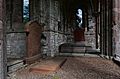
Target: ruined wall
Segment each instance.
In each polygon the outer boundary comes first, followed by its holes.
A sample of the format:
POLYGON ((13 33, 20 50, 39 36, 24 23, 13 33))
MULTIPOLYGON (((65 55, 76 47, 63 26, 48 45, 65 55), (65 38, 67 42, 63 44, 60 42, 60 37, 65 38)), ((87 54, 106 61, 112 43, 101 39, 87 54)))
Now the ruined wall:
MULTIPOLYGON (((64 17, 59 14, 61 14, 60 7, 60 3, 58 1, 50 0, 50 30, 49 35, 50 33, 49 40, 50 38, 48 46, 50 48, 49 53, 51 53, 51 56, 54 56, 55 53, 58 53, 58 46, 63 43, 66 42, 66 38, 63 38, 67 36, 63 34, 65 33, 61 30, 58 30, 58 22, 62 23, 60 22, 62 22, 62 19, 59 17, 64 17)), ((61 24, 60 27, 63 28, 63 25, 61 24)))
POLYGON ((89 18, 88 21, 89 21, 88 24, 89 29, 88 31, 86 27, 85 32, 85 40, 86 44, 92 46, 92 48, 96 48, 96 43, 95 30, 95 26, 96 28, 95 23, 95 18, 93 17, 94 18, 89 18))
POLYGON ((40 1, 34 0, 35 1, 30 1, 31 8, 30 15, 31 13, 30 17, 31 15, 31 20, 38 20, 40 23, 44 23, 45 24, 44 29, 43 35, 44 34, 46 38, 45 43, 46 43, 44 47, 43 45, 42 51, 43 53, 47 53, 47 55, 52 56, 56 55, 57 53, 58 55, 58 49, 59 45, 67 41, 67 36, 64 31, 63 21, 63 17, 62 12, 60 9, 61 9, 61 5, 60 2, 59 2, 55 0, 38 0, 40 1))
POLYGON ((7 12, 6 13, 7 19, 6 17, 7 24, 6 22, 7 26, 7 31, 19 31, 23 30, 24 26, 23 25, 23 21, 22 23, 23 19, 21 18, 23 18, 22 14, 23 16, 23 6, 22 8, 23 4, 23 1, 21 0, 16 0, 18 1, 14 0, 7 0, 6 2, 6 6, 7 12))
POLYGON ((26 34, 24 33, 8 33, 6 39, 7 37, 7 57, 10 58, 23 58, 23 57, 27 55, 25 54, 26 52, 26 44, 25 46, 26 42, 26 34))
MULTIPOLYGON (((69 33, 71 32, 71 30, 67 28, 65 28, 63 18, 63 14, 61 10, 61 3, 55 0, 30 0, 30 20, 36 20, 40 22, 38 23, 43 23, 45 24, 44 28, 44 32, 43 33, 46 38, 45 43, 47 44, 42 48, 43 53, 47 53, 49 55, 56 53, 58 53, 58 49, 59 45, 67 41, 68 42, 72 41, 71 36, 69 33)), ((24 25, 22 21, 22 7, 23 1, 21 0, 7 0, 6 4, 7 11, 6 15, 7 15, 7 48, 7 55, 9 58, 13 58, 14 57, 19 58, 25 56, 26 50, 26 42, 25 38, 26 36, 23 30, 24 29, 24 25)))
POLYGON ((22 21, 22 17, 23 19, 22 14, 23 14, 22 11, 23 13, 22 9, 23 10, 22 6, 23 4, 23 0, 7 0, 6 3, 6 11, 7 9, 6 16, 7 16, 6 21, 6 27, 7 25, 6 29, 7 45, 7 57, 10 58, 19 58, 24 56, 26 52, 26 43, 25 36, 26 36, 24 32, 23 33, 24 25, 22 21))
POLYGON ((26 51, 26 34, 25 33, 21 33, 17 32, 19 33, 10 32, 12 33, 8 32, 7 36, 6 34, 7 40, 7 57, 10 58, 21 58, 25 57, 26 53, 25 55, 26 51))

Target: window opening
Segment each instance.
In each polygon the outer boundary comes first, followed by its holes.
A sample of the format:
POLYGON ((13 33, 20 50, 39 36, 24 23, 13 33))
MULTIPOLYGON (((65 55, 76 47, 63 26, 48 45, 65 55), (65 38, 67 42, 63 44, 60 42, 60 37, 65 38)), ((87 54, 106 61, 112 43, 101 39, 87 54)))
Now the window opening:
POLYGON ((80 9, 78 9, 76 14, 77 20, 76 18, 77 25, 78 27, 82 27, 83 19, 82 14, 82 10, 80 9))
POLYGON ((23 21, 24 23, 28 22, 30 17, 29 16, 29 0, 23 0, 23 21))

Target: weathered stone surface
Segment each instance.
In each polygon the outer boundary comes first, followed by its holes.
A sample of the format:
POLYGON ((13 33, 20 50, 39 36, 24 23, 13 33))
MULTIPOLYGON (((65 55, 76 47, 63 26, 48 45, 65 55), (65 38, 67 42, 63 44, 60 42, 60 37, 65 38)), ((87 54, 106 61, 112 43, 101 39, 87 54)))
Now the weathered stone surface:
POLYGON ((26 62, 29 63, 33 63, 36 59, 37 61, 38 57, 32 60, 31 59, 31 58, 40 54, 41 54, 41 41, 40 43, 41 38, 42 28, 44 26, 40 25, 37 21, 32 21, 28 22, 25 26, 25 30, 27 35, 27 58, 26 62))
POLYGON ((23 1, 21 0, 16 0, 18 1, 14 0, 6 0, 6 10, 7 8, 6 12, 7 10, 6 15, 7 17, 6 20, 7 29, 6 27, 7 31, 15 30, 13 31, 23 31, 23 28, 24 26, 22 22, 23 22, 23 7, 20 6, 23 6, 23 1))
POLYGON ((11 33, 7 34, 7 57, 10 58, 24 58, 26 54, 26 34, 24 33, 11 33))
MULTIPOLYGON (((113 17, 114 24, 113 27, 113 44, 112 48, 113 46, 113 51, 115 54, 116 55, 119 57, 120 55, 120 20, 119 22, 120 18, 120 14, 119 9, 120 11, 120 5, 118 4, 120 1, 118 0, 114 0, 113 13, 114 14, 113 17)), ((120 57, 119 60, 120 62, 120 57)))
POLYGON ((22 17, 23 11, 22 12, 23 8, 22 10, 23 7, 20 7, 23 5, 23 1, 21 0, 16 0, 18 1, 14 0, 12 1, 13 5, 12 6, 13 12, 12 16, 13 14, 13 22, 17 22, 21 23, 22 21, 23 15, 22 17))
POLYGON ((26 55, 26 41, 25 37, 26 39, 26 34, 24 32, 24 26, 22 22, 23 22, 23 6, 22 8, 23 4, 23 1, 21 0, 16 0, 18 1, 14 0, 6 0, 6 6, 5 4, 6 8, 6 25, 7 27, 5 29, 7 33, 6 32, 6 36, 7 40, 6 38, 7 46, 6 44, 7 49, 7 53, 6 57, 9 58, 24 58, 26 55))
POLYGON ((120 23, 115 22, 117 23, 113 28, 113 35, 114 33, 113 40, 113 46, 114 44, 113 51, 114 49, 113 53, 114 51, 116 55, 120 56, 120 29, 119 25, 120 23))
POLYGON ((17 59, 13 58, 15 59, 8 59, 7 62, 8 60, 7 65, 7 69, 8 73, 11 73, 16 71, 20 69, 24 66, 24 64, 23 60, 17 59))
POLYGON ((53 56, 57 54, 58 54, 58 49, 59 45, 65 42, 67 42, 67 40, 71 40, 69 39, 71 38, 67 39, 67 35, 64 34, 63 19, 62 11, 60 9, 60 2, 55 0, 38 0, 40 1, 35 0, 33 2, 32 0, 30 4, 31 4, 30 8, 31 6, 31 19, 37 20, 41 23, 44 23, 45 25, 44 27, 45 31, 43 32, 46 37, 46 46, 42 47, 42 53, 44 53, 45 55, 45 53, 49 56, 53 56), (58 22, 62 23, 60 25, 61 29, 60 32, 62 33, 59 33, 58 28, 58 22), (32 8, 35 7, 37 8, 32 8))
MULTIPOLYGON (((46 45, 44 47, 40 47, 42 48, 42 53, 46 53, 51 56, 58 54, 58 49, 59 45, 65 42, 71 42, 72 40, 71 35, 65 35, 65 33, 69 31, 69 33, 71 33, 70 29, 68 30, 67 30, 68 28, 64 28, 63 14, 60 8, 60 2, 55 0, 31 0, 30 3, 30 19, 32 20, 36 20, 40 23, 44 23, 45 25, 44 27, 45 31, 43 32, 46 37, 46 45), (59 26, 60 28, 59 32, 58 29, 58 23, 60 22, 59 26), (50 30, 51 31, 46 31, 46 30, 50 30), (66 29, 66 32, 64 32, 65 30, 66 29)), ((11 2, 11 0, 7 0, 6 5, 7 3, 7 29, 8 33, 10 31, 19 32, 23 31, 23 26, 21 19, 22 21, 22 17, 21 13, 22 7, 21 8, 22 2, 21 0, 17 1, 11 2), (15 8, 10 8, 13 7, 15 8), (12 16, 11 14, 12 11, 12 16), (13 6, 12 4, 13 2, 13 6)), ((18 57, 16 58, 22 57, 24 56, 26 47, 25 38, 25 34, 23 33, 20 34, 16 33, 10 33, 12 34, 7 34, 7 51, 8 57, 18 57), (20 38, 21 39, 18 39, 16 38, 20 38), (13 44, 12 42, 13 39, 13 44)))
POLYGON ((85 32, 85 41, 86 45, 89 45, 93 47, 91 48, 96 48, 96 40, 95 35, 95 31, 94 30, 92 31, 85 32))
POLYGON ((60 57, 62 58, 60 58, 56 57, 58 58, 49 59, 41 61, 37 64, 29 69, 29 71, 35 73, 33 72, 41 73, 46 74, 44 73, 54 72, 60 68, 61 68, 61 67, 65 62, 67 59, 65 58, 60 57))
POLYGON ((91 48, 96 48, 96 40, 95 35, 95 31, 87 31, 89 32, 85 32, 85 41, 86 45, 89 45, 93 47, 91 48))

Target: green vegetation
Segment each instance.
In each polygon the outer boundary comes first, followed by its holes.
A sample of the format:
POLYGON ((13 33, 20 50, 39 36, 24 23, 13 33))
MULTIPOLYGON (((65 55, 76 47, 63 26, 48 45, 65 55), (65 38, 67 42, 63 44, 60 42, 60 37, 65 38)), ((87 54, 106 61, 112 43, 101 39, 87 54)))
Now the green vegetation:
POLYGON ((59 76, 55 76, 51 79, 60 79, 59 76))

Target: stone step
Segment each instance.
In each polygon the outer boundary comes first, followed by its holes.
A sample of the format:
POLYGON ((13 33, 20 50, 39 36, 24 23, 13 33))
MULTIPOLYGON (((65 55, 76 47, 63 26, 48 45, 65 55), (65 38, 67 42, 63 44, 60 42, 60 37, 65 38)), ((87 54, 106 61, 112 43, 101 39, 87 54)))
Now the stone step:
POLYGON ((89 45, 87 45, 86 46, 85 41, 80 41, 82 42, 70 43, 65 43, 60 45, 59 48, 59 52, 61 53, 68 52, 68 53, 72 52, 70 53, 75 52, 79 52, 77 53, 82 52, 86 52, 86 50, 91 49, 93 48, 89 45))
POLYGON ((58 57, 60 58, 55 58, 51 59, 43 60, 41 62, 34 66, 29 69, 30 72, 34 72, 37 73, 35 72, 39 73, 43 73, 43 74, 56 71, 57 70, 60 68, 61 68, 61 67, 65 62, 67 59, 62 57, 58 57))
POLYGON ((92 49, 86 49, 86 53, 91 53, 89 52, 93 53, 91 52, 96 53, 100 53, 100 49, 96 49, 90 48, 92 49))
POLYGON ((60 55, 73 55, 71 56, 75 55, 79 55, 77 56, 82 55, 89 54, 100 55, 101 54, 99 49, 94 49, 90 48, 90 49, 81 50, 76 48, 75 50, 69 52, 67 51, 60 52, 60 55))
MULTIPOLYGON (((75 45, 70 47, 71 46, 61 46, 59 50, 61 50, 58 52, 63 53, 100 53, 100 49, 96 49, 91 47, 92 46, 86 45, 81 45, 77 44, 79 45, 76 44, 75 45)), ((68 45, 68 44, 67 43, 67 45, 68 45)))
POLYGON ((19 59, 17 60, 9 60, 9 62, 7 64, 7 69, 8 73, 11 73, 16 71, 22 68, 23 67, 27 66, 25 64, 24 66, 24 61, 19 59))
POLYGON ((79 56, 82 57, 80 56, 92 57, 100 57, 100 56, 96 54, 92 54, 86 53, 87 54, 81 53, 59 53, 59 56, 68 56, 72 57, 70 56, 76 57, 74 56, 79 57, 79 56))

